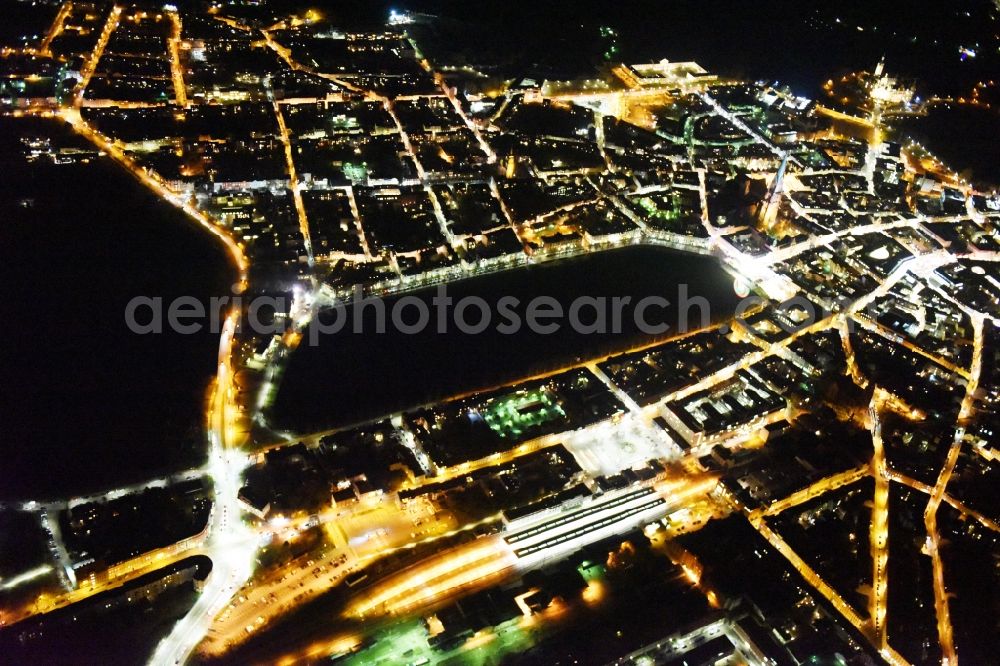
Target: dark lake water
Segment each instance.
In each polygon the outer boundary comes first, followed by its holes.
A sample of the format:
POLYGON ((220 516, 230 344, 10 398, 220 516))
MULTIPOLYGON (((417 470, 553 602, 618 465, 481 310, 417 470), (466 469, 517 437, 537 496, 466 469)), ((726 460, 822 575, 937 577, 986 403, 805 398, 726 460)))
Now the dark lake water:
POLYGON ((902 133, 921 142, 938 157, 973 183, 980 183, 988 187, 1000 185, 1000 112, 960 106, 944 107, 939 106, 931 109, 927 116, 907 119, 899 124, 902 133))
POLYGON ((53 137, 57 144, 75 141, 60 124, 29 119, 0 119, 0 284, 4 286, 5 314, 0 360, 0 497, 64 496, 141 480, 162 471, 197 464, 204 455, 203 418, 205 391, 215 371, 218 337, 211 334, 138 336, 126 329, 125 304, 136 295, 172 297, 191 294, 207 301, 211 295, 228 293, 233 277, 226 256, 208 234, 193 227, 182 214, 157 199, 106 157, 86 165, 56 165, 39 161, 29 164, 21 154, 20 136, 53 137))
MULTIPOLYGON (((478 277, 449 285, 447 293, 456 303, 464 297, 479 296, 491 307, 494 325, 505 323, 496 306, 503 297, 517 297, 522 307, 513 309, 527 323, 525 304, 537 296, 551 296, 568 316, 554 333, 534 332, 525 325, 516 333, 505 334, 493 326, 478 334, 461 333, 448 317, 449 329, 438 333, 433 288, 411 294, 427 304, 431 324, 418 334, 407 334, 391 326, 392 307, 401 297, 386 299, 387 322, 384 334, 376 334, 376 310, 369 307, 362 318, 362 334, 354 334, 354 308, 348 307, 341 332, 318 336, 318 345, 309 345, 308 334, 290 360, 271 415, 275 426, 299 431, 350 424, 448 396, 488 387, 563 367, 568 363, 626 349, 657 337, 637 327, 634 307, 643 297, 660 296, 671 303, 670 308, 651 307, 642 314, 646 322, 671 326, 665 335, 673 335, 682 319, 680 291, 684 287, 689 298, 704 297, 709 318, 718 321, 731 315, 738 301, 731 278, 714 259, 654 247, 634 246, 478 277), (628 296, 633 300, 622 312, 620 333, 610 332, 611 314, 607 316, 608 332, 576 331, 568 317, 570 305, 578 297, 604 297, 610 309, 611 298, 628 296)), ((577 320, 585 325, 597 321, 593 308, 581 306, 577 320)), ((418 320, 417 305, 401 312, 406 324, 418 320)), ((701 309, 690 307, 690 326, 701 326, 701 309)), ((464 321, 475 324, 479 321, 479 310, 471 306, 464 321)))

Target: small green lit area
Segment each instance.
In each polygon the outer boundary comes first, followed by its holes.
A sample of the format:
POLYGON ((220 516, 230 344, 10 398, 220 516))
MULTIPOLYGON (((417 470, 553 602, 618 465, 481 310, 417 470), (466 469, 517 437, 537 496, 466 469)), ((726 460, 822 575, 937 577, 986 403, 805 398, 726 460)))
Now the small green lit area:
POLYGON ((577 568, 577 570, 588 585, 594 581, 599 581, 606 575, 606 569, 605 565, 599 562, 595 562, 590 560, 583 560, 577 568))
POLYGON ((355 183, 363 182, 367 178, 368 170, 366 163, 354 163, 348 162, 343 165, 342 172, 347 179, 355 183))
POLYGON ((676 193, 672 193, 668 195, 661 195, 654 197, 647 196, 638 200, 638 203, 648 216, 668 220, 676 220, 682 215, 680 199, 676 193))
POLYGON ((330 123, 332 128, 337 131, 350 131, 360 129, 360 125, 356 117, 339 114, 331 118, 330 123))
POLYGON ((487 405, 482 416, 491 429, 503 438, 518 438, 526 429, 553 421, 566 418, 566 414, 550 392, 544 388, 530 391, 519 391, 513 394, 493 401, 487 405))
POLYGON ((443 663, 471 666, 484 666, 500 663, 506 655, 522 653, 532 647, 538 640, 534 632, 525 626, 523 615, 519 615, 494 627, 482 629, 458 640, 454 646, 446 646, 443 651, 439 641, 429 633, 427 623, 422 620, 412 621, 386 628, 373 636, 373 640, 363 649, 338 662, 349 666, 394 665, 425 665, 443 663))

